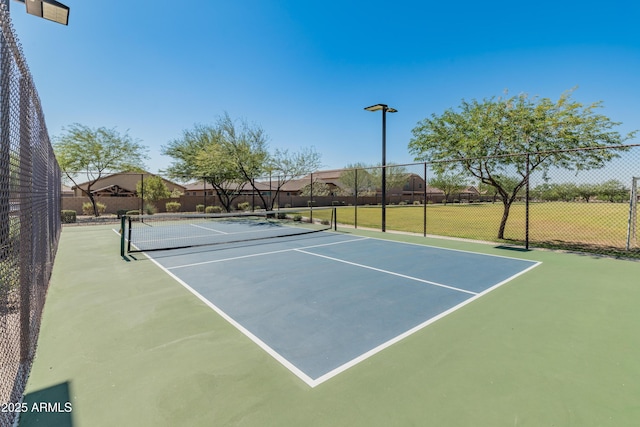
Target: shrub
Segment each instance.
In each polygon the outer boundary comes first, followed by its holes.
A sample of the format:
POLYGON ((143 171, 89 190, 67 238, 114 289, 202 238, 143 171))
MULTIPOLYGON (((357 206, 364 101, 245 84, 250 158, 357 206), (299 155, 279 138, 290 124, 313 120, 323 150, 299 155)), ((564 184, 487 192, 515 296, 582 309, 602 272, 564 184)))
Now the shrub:
MULTIPOLYGON (((84 202, 82 206, 82 210, 84 215, 92 215, 94 214, 93 205, 89 202, 84 202)), ((96 202, 96 206, 98 211, 98 214, 104 213, 106 209, 106 205, 100 202, 96 202)))
POLYGON ((127 217, 128 216, 133 216, 140 215, 140 211, 138 210, 130 210, 126 212, 127 217))
POLYGON ((288 203, 283 207, 287 208, 291 208, 291 204, 288 203))
POLYGON ((282 219, 282 220, 286 219, 286 213, 282 212, 278 212, 277 215, 277 219, 282 219))
POLYGON ((413 205, 417 205, 416 206, 421 204, 420 201, 415 201, 414 200, 413 205))
POLYGON ((237 208, 238 210, 247 211, 250 209, 250 203, 248 202, 237 203, 237 208))
POLYGON ((156 206, 152 204, 146 204, 144 207, 144 213, 148 215, 152 215, 156 213, 158 211, 156 206))
POLYGON ((219 206, 207 206, 205 209, 205 213, 220 213, 222 212, 222 208, 219 206))
POLYGON ((128 211, 125 209, 121 209, 116 211, 117 215, 118 219, 119 219, 126 215, 128 211))
POLYGON ((196 212, 199 213, 203 213, 205 210, 205 205, 201 204, 197 204, 199 205, 196 205, 196 212))
POLYGON ((173 202, 167 202, 165 206, 167 212, 178 212, 180 209, 181 205, 179 202, 175 202, 171 201, 173 202))
POLYGON ((297 214, 293 216, 293 220, 298 222, 302 220, 302 216, 298 214, 297 214))
POLYGON ((93 210, 93 206, 90 202, 86 202, 82 204, 82 209, 83 215, 93 215, 94 211, 93 210))
POLYGON ((62 210, 61 213, 61 222, 64 224, 76 223, 76 211, 74 210, 62 210))

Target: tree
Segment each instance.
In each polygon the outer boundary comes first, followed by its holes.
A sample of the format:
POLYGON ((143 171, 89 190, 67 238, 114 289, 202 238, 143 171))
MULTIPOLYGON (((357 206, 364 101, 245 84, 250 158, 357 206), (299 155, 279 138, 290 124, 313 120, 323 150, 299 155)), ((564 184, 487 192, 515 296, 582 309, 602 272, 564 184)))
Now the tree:
POLYGON ((346 196, 358 195, 361 196, 371 196, 376 194, 376 177, 371 172, 371 168, 362 163, 348 164, 341 174, 339 180, 342 185, 341 193, 346 196))
POLYGON ((173 141, 163 149, 163 153, 176 159, 166 171, 175 179, 200 177, 212 185, 226 211, 231 211, 233 200, 239 196, 241 189, 251 186, 267 209, 272 209, 278 194, 285 184, 295 178, 315 170, 320 164, 320 156, 311 147, 291 154, 288 150, 277 150, 271 155, 268 150, 267 136, 259 126, 250 124, 245 121, 236 122, 226 113, 213 125, 198 125, 192 130, 184 131, 182 137, 173 141), (268 178, 272 176, 276 184, 275 192, 271 191, 269 200, 256 187, 256 178, 268 178))
MULTIPOLYGON (((552 166, 580 171, 602 167, 610 160, 618 156, 616 150, 604 148, 613 145, 618 145, 633 137, 635 131, 624 136, 613 129, 621 123, 612 122, 608 117, 596 113, 597 109, 603 107, 601 102, 585 106, 573 100, 570 91, 565 93, 555 103, 547 98, 531 98, 524 94, 508 98, 493 98, 468 102, 463 100, 457 111, 449 109, 439 116, 435 114, 419 123, 413 130, 413 137, 409 144, 409 150, 418 160, 435 161, 456 161, 472 175, 485 184, 495 187, 503 203, 503 213, 498 231, 498 238, 503 239, 510 208, 518 193, 526 185, 529 175, 536 170, 546 171, 552 166), (498 176, 517 176, 518 182, 514 187, 508 187, 500 182, 498 176)), ((433 165, 436 170, 442 172, 447 168, 447 163, 438 162, 433 165)))
POLYGON ((575 183, 560 183, 558 184, 554 184, 553 186, 555 194, 558 200, 565 202, 570 202, 574 201, 579 197, 578 188, 575 183))
POLYGON ((429 186, 442 190, 445 195, 444 203, 446 204, 451 194, 457 193, 466 188, 467 186, 464 175, 463 173, 452 171, 454 172, 438 172, 434 178, 430 179, 429 186))
POLYGON ((318 180, 314 180, 314 182, 309 184, 304 185, 300 190, 299 195, 302 196, 329 196, 331 193, 331 189, 329 185, 324 182, 318 180))
POLYGON ((617 180, 610 180, 597 185, 597 194, 607 201, 612 202, 621 202, 627 200, 631 191, 621 182, 617 180))
MULTIPOLYGON (((388 196, 389 194, 389 190, 394 188, 403 187, 408 181, 410 175, 405 167, 392 164, 387 164, 384 169, 386 169, 385 184, 385 191, 388 196)), ((370 169, 370 173, 373 178, 377 188, 382 189, 382 174, 383 168, 379 163, 375 168, 370 169)))
POLYGON ((60 167, 75 186, 79 188, 89 199, 93 207, 94 215, 99 216, 95 198, 90 188, 107 172, 135 171, 142 170, 144 166, 143 160, 147 158, 146 152, 147 148, 131 137, 127 133, 121 134, 114 128, 110 129, 105 127, 93 128, 76 123, 64 129, 65 133, 54 139, 53 147, 60 167), (79 187, 76 181, 78 174, 86 175, 87 183, 86 189, 79 187))
POLYGON ((182 181, 187 181, 198 177, 212 186, 221 203, 227 212, 231 211, 233 202, 240 195, 240 191, 248 182, 235 165, 229 146, 224 142, 222 130, 218 126, 202 125, 196 125, 193 129, 183 131, 182 137, 172 141, 166 146, 162 146, 162 153, 175 159, 166 171, 172 178, 182 181))
MULTIPOLYGON (((258 195, 268 210, 272 210, 274 205, 278 198, 278 195, 285 184, 296 178, 310 173, 321 167, 321 156, 312 148, 302 148, 300 151, 291 153, 287 150, 276 149, 274 153, 268 157, 264 172, 269 174, 270 186, 270 199, 267 201, 259 190, 258 195), (271 179, 275 176, 277 178, 275 181, 275 191, 272 191, 274 184, 271 179)), ((313 184, 313 191, 317 196, 316 189, 318 184, 313 184)))
POLYGON ((598 194, 598 186, 593 184, 585 183, 576 186, 576 194, 586 202, 589 203, 590 199, 598 194))
POLYGON ((162 177, 156 176, 151 176, 146 179, 139 181, 136 186, 136 191, 139 197, 141 197, 144 201, 148 202, 155 207, 155 205, 159 200, 168 198, 172 195, 162 177))

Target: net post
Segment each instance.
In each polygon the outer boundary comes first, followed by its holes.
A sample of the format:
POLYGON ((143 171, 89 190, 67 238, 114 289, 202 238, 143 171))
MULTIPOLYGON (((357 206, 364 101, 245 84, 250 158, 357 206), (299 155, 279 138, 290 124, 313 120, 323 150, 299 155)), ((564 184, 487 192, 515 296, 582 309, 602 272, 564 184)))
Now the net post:
POLYGON ((120 243, 120 254, 124 259, 125 253, 125 231, 126 219, 126 215, 122 215, 121 217, 120 232, 120 238, 121 236, 120 243))
MULTIPOLYGON (((131 217, 127 217, 128 219, 128 234, 127 251, 130 252, 131 252, 131 241, 132 225, 132 221, 131 217)), ((123 229, 123 233, 124 235, 124 231, 123 229)))
POLYGON ((337 231, 337 209, 335 206, 332 210, 332 219, 334 231, 337 231))

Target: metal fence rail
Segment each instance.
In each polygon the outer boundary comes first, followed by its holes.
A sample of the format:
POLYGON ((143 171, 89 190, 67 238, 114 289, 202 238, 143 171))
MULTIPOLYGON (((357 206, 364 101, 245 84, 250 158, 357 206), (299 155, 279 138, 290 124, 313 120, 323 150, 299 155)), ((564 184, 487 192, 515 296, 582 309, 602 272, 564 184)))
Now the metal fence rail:
MULTIPOLYGON (((607 255, 640 258, 638 234, 638 176, 640 172, 640 144, 561 151, 562 155, 581 156, 599 155, 599 151, 613 156, 596 167, 577 170, 551 164, 544 169, 533 168, 524 181, 529 165, 526 159, 554 154, 550 152, 517 153, 488 159, 498 160, 494 175, 499 175, 510 195, 514 195, 502 232, 501 225, 505 212, 504 197, 491 185, 481 185, 478 178, 465 171, 464 165, 475 159, 456 159, 446 162, 427 162, 386 166, 386 230, 515 244, 525 246, 574 250, 607 255)), ((332 206, 337 207, 337 219, 341 226, 382 230, 381 166, 364 168, 316 171, 300 177, 265 176, 241 182, 221 182, 222 189, 211 186, 207 177, 162 177, 173 196, 154 201, 138 191, 159 175, 138 172, 108 174, 91 188, 104 210, 104 217, 133 210, 146 213, 183 212, 214 212, 242 210, 332 206)), ((62 197, 63 209, 69 209, 79 216, 90 213, 93 209, 82 209, 82 204, 88 204, 88 197, 62 197)))
MULTIPOLYGON (((1 5, 0 10, 0 259, 0 403, 13 404, 21 401, 35 352, 41 317, 60 233, 60 200, 61 174, 50 143, 39 98, 20 47, 15 37, 6 5, 1 5)), ((11 426, 18 412, 2 411, 0 415, 0 426, 11 426)))

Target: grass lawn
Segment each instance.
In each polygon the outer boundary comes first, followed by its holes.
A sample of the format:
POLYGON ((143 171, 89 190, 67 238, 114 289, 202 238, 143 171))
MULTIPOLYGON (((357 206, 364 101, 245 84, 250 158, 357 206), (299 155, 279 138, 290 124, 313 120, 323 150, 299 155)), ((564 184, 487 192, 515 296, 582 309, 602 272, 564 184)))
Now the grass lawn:
MULTIPOLYGON (((607 250, 622 250, 626 247, 629 207, 627 203, 584 203, 546 202, 548 203, 530 203, 530 241, 537 244, 576 247, 587 249, 600 248, 607 250)), ((491 241, 498 241, 497 234, 504 207, 501 203, 463 204, 427 205, 427 234, 491 241)), ((392 230, 419 233, 423 233, 423 206, 388 206, 387 211, 387 229, 392 230)), ((509 241, 525 241, 525 204, 516 202, 511 208, 505 232, 505 238, 509 241)), ((357 209, 357 227, 381 229, 381 206, 362 206, 357 209)), ((354 207, 339 207, 337 213, 338 223, 346 225, 354 225, 354 207)), ((314 217, 323 219, 330 214, 321 210, 314 213, 314 217)))

